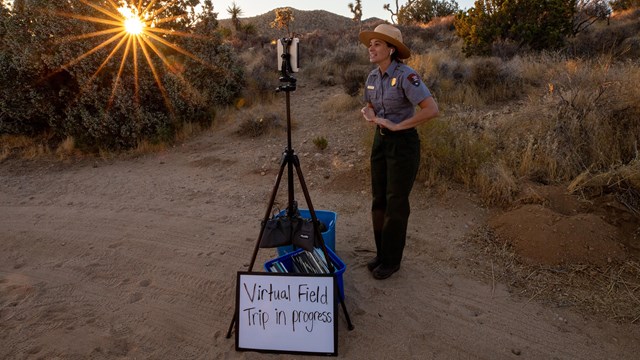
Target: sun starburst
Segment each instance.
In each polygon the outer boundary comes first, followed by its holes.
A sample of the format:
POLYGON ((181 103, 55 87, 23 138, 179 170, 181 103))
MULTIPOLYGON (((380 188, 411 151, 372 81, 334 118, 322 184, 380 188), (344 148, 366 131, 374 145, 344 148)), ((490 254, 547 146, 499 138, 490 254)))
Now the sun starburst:
POLYGON ((165 68, 177 75, 180 80, 186 83, 173 63, 169 61, 157 44, 163 46, 208 66, 196 56, 177 45, 167 40, 167 36, 199 37, 196 35, 174 30, 163 29, 160 25, 184 18, 186 14, 163 17, 161 15, 178 0, 173 0, 163 6, 157 6, 157 0, 150 0, 143 6, 144 0, 139 0, 137 4, 124 0, 106 0, 107 7, 86 0, 79 1, 99 12, 104 17, 80 15, 72 13, 58 12, 59 15, 79 20, 110 26, 106 29, 84 34, 69 36, 61 40, 65 42, 109 36, 99 44, 63 65, 61 68, 68 68, 103 49, 111 47, 110 52, 89 80, 89 82, 96 78, 109 62, 120 53, 122 57, 117 74, 114 81, 112 91, 107 108, 111 106, 121 79, 125 65, 130 57, 133 63, 134 75, 134 91, 135 101, 139 102, 139 57, 141 52, 152 74, 156 84, 163 97, 166 106, 172 114, 173 110, 166 90, 161 80, 161 74, 152 61, 153 53, 161 60, 165 68))

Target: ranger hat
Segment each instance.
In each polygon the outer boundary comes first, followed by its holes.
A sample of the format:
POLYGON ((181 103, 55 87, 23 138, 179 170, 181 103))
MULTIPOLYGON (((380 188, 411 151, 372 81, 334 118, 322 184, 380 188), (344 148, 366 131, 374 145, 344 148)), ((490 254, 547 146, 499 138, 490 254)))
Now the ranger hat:
POLYGON ((359 41, 369 48, 371 39, 380 39, 396 47, 398 54, 398 58, 403 59, 409 58, 411 54, 410 49, 403 43, 401 31, 397 28, 388 24, 380 24, 372 31, 362 31, 359 35, 359 41))

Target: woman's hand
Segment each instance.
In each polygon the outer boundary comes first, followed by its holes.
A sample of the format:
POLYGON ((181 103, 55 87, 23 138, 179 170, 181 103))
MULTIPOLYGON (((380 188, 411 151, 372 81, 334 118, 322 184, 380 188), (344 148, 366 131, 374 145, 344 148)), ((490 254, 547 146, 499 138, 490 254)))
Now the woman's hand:
POLYGON ((366 106, 361 109, 361 112, 366 120, 369 122, 375 122, 376 117, 373 108, 369 107, 370 106, 366 106))
POLYGON ((361 109, 361 112, 366 120, 371 123, 375 124, 383 128, 393 131, 397 130, 399 125, 389 120, 384 118, 376 117, 374 110, 370 107, 366 106, 361 109))
POLYGON ((395 131, 397 130, 399 125, 387 119, 378 117, 373 118, 373 122, 377 124, 379 127, 391 130, 391 131, 395 131))

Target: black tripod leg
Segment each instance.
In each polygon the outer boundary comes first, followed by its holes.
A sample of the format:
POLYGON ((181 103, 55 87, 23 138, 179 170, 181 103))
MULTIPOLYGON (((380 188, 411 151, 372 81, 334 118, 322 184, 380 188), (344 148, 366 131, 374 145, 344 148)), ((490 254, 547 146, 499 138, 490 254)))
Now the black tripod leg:
MULTIPOLYGON (((277 176, 276 181, 272 190, 270 199, 263 221, 262 220, 260 231, 255 245, 253 254, 250 263, 248 271, 251 272, 255 263, 259 249, 260 242, 263 235, 266 223, 269 219, 272 211, 275 200, 286 165, 289 160, 289 155, 287 152, 282 158, 279 172, 277 176)), ((227 333, 226 338, 230 338, 236 321, 237 313, 234 308, 234 314, 232 319, 227 333)))
MULTIPOLYGON (((327 264, 331 273, 335 273, 335 270, 329 256, 323 239, 318 227, 318 222, 304 178, 297 155, 293 155, 293 160, 302 190, 313 221, 316 236, 320 241, 323 252, 327 260, 327 264)), ((336 281, 334 290, 338 295, 348 326, 349 331, 355 328, 352 323, 345 304, 343 296, 341 295, 336 281)))
POLYGON ((355 328, 351 321, 348 311, 347 311, 343 296, 342 295, 339 291, 338 285, 336 280, 336 283, 334 291, 337 291, 338 297, 345 317, 346 322, 347 320, 348 330, 352 331, 355 328))

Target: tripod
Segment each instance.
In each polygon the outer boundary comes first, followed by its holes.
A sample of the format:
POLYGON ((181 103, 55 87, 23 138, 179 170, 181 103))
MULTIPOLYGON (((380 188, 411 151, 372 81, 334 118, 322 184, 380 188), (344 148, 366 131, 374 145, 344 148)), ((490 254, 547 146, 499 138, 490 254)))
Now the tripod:
MULTIPOLYGON (((328 255, 327 250, 320 231, 319 225, 303 175, 300 166, 300 162, 292 147, 291 123, 290 108, 290 92, 296 89, 296 79, 291 76, 291 68, 289 48, 293 39, 289 38, 281 39, 283 45, 282 64, 281 71, 282 75, 279 79, 282 85, 277 88, 276 92, 284 91, 286 96, 287 138, 287 146, 283 153, 280 164, 280 168, 271 195, 269 202, 254 249, 248 270, 250 273, 253 269, 257 256, 261 239, 264 233, 266 223, 270 217, 285 168, 287 169, 288 191, 288 204, 286 216, 293 217, 297 212, 297 206, 294 195, 294 166, 310 213, 314 229, 315 238, 318 239, 326 259, 329 272, 333 274, 335 271, 333 264, 328 255)), ((336 282, 335 288, 335 293, 338 294, 341 306, 345 315, 349 331, 354 329, 347 311, 344 299, 339 290, 336 282)), ((235 320, 238 313, 234 311, 234 315, 227 333, 226 337, 230 338, 235 324, 235 320)))

